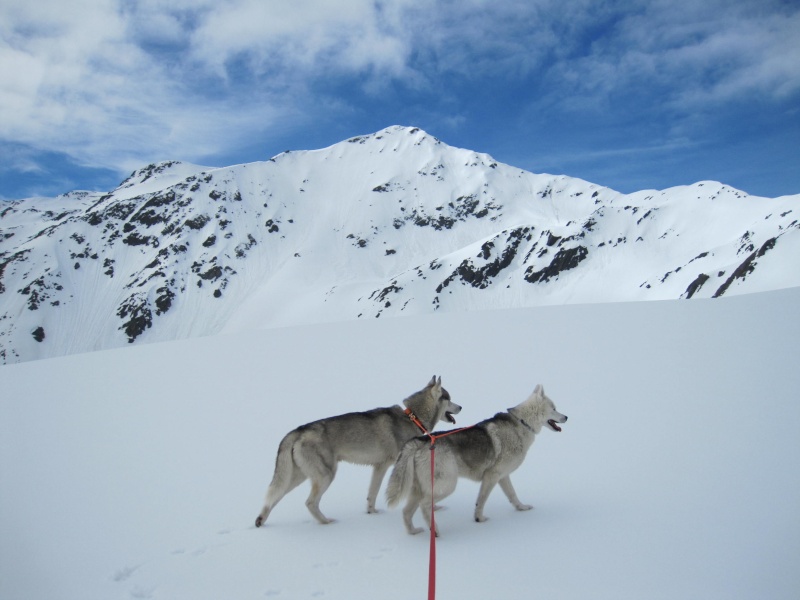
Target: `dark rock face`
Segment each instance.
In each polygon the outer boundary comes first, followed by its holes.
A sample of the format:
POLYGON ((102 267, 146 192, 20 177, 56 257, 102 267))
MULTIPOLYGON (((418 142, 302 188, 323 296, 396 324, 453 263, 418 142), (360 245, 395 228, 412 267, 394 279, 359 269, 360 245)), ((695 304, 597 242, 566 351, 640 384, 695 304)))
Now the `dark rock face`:
POLYGON ((576 268, 580 263, 588 257, 589 253, 587 248, 583 246, 575 246, 577 247, 566 249, 560 249, 551 262, 546 268, 536 271, 529 267, 525 273, 525 280, 531 283, 543 283, 558 277, 559 274, 565 271, 576 268))
MULTIPOLYGON (((774 248, 776 244, 776 238, 773 237, 767 240, 757 251, 753 251, 735 270, 731 275, 713 295, 714 298, 721 297, 736 280, 743 280, 755 271, 757 259, 763 257, 766 253, 774 248)), ((749 244, 748 249, 753 247, 749 244)))

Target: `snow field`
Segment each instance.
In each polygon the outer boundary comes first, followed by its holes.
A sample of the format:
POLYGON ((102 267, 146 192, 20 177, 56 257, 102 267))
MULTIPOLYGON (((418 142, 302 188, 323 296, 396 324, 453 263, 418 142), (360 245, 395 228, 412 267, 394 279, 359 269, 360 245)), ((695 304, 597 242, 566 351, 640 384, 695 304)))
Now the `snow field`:
POLYGON ((318 526, 304 507, 307 483, 284 498, 261 530, 253 526, 271 475, 280 437, 299 424, 333 414, 395 404, 439 373, 455 401, 463 406, 457 426, 468 425, 521 402, 539 382, 569 419, 561 434, 543 430, 513 480, 521 500, 537 509, 516 513, 498 489, 489 498, 486 524, 471 521, 478 484, 463 480, 438 515, 438 599, 492 596, 501 586, 504 598, 647 598, 792 599, 800 587, 800 461, 797 347, 800 288, 714 300, 582 305, 458 313, 259 330, 29 362, 0 367, 0 598, 11 600, 327 598, 348 599, 425 597, 429 539, 405 534, 399 510, 387 511, 381 490, 379 515, 365 514, 369 469, 343 464, 321 507, 337 524, 318 526))

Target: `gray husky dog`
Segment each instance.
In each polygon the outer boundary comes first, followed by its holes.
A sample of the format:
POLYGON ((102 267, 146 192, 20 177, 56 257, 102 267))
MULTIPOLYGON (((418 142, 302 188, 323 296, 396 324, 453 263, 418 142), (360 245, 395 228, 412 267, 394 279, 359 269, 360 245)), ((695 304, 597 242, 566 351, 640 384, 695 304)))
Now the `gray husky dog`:
POLYGON ((279 444, 274 475, 267 492, 264 506, 255 522, 256 527, 260 527, 280 500, 289 492, 307 479, 311 479, 311 490, 306 502, 307 508, 319 523, 326 524, 333 522, 321 512, 319 505, 322 496, 334 479, 339 461, 372 466, 373 470, 367 498, 367 513, 376 513, 375 501, 384 476, 397 458, 405 442, 420 434, 422 426, 426 432, 433 428, 440 420, 455 423, 454 414, 461 412, 461 406, 452 402, 449 393, 441 386, 441 379, 434 376, 425 388, 403 400, 406 410, 398 406, 379 408, 363 412, 354 412, 315 421, 299 427, 287 434, 279 444))
MULTIPOLYGON (((518 499, 509 475, 521 465, 537 434, 546 426, 553 431, 560 432, 559 424, 567 422, 567 417, 557 411, 553 402, 545 393, 542 385, 537 385, 533 393, 521 404, 473 426, 435 440, 435 482, 432 491, 430 468, 430 438, 426 436, 416 437, 405 444, 396 462, 388 483, 386 492, 389 507, 396 506, 402 498, 409 497, 403 512, 404 525, 410 535, 419 533, 424 530, 414 527, 412 519, 418 507, 430 506, 432 499, 437 502, 448 496, 455 490, 458 477, 465 477, 481 483, 474 513, 475 521, 480 522, 487 520, 483 513, 489 494, 497 483, 517 510, 530 510, 532 506, 524 504, 518 499)), ((429 530, 431 523, 430 511, 422 508, 429 530)))

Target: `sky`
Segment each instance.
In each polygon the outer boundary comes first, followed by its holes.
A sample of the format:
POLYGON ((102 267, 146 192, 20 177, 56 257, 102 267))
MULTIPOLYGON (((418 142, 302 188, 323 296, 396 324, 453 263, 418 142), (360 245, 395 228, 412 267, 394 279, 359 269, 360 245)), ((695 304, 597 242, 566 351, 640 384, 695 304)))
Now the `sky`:
POLYGON ((0 199, 51 196, 77 189, 110 191, 134 169, 160 160, 181 160, 211 167, 265 160, 285 150, 316 149, 396 124, 420 127, 448 144, 491 154, 496 160, 537 173, 566 174, 626 192, 716 180, 755 195, 776 196, 800 192, 800 2, 775 0, 506 0, 391 0, 171 0, 0 1, 0 199))

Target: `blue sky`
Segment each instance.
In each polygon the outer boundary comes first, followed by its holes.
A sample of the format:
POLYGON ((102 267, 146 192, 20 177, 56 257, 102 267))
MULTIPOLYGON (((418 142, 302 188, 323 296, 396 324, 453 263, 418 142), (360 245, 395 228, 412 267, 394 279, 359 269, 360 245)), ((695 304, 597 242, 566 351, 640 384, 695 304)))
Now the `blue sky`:
POLYGON ((491 154, 495 159, 531 171, 575 176, 625 192, 717 180, 756 195, 800 194, 800 3, 793 0, 669 0, 659 1, 549 0, 172 0, 166 3, 153 0, 0 0, 0 199, 57 194, 76 189, 111 190, 136 167, 171 158, 214 167, 266 159, 286 149, 315 149, 395 124, 420 127, 449 144, 491 154))

